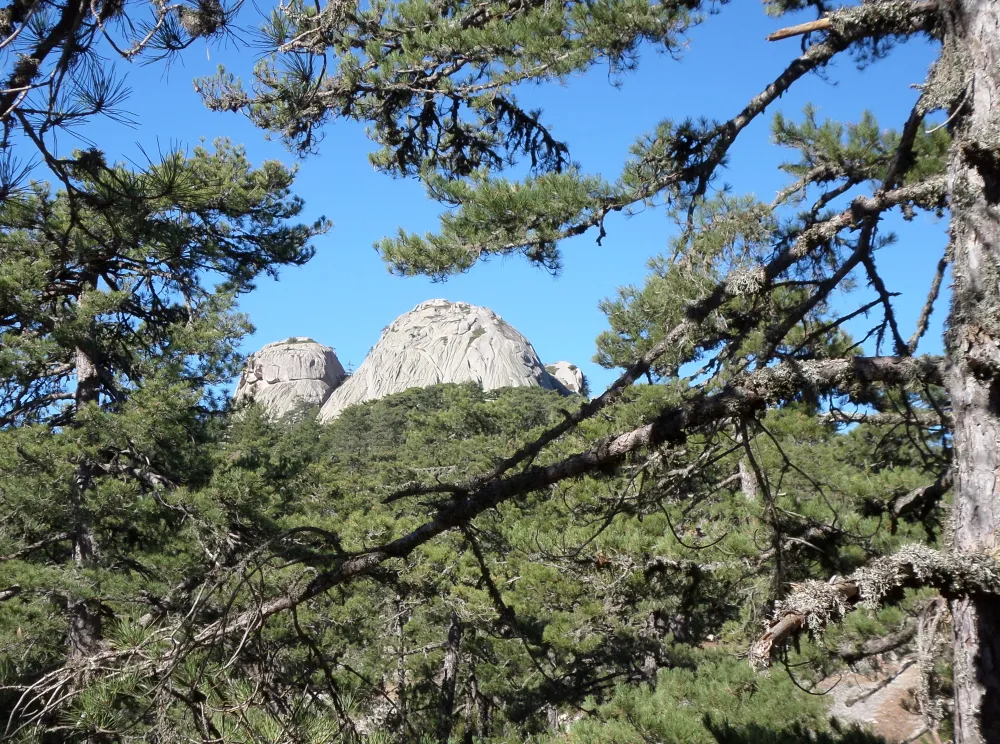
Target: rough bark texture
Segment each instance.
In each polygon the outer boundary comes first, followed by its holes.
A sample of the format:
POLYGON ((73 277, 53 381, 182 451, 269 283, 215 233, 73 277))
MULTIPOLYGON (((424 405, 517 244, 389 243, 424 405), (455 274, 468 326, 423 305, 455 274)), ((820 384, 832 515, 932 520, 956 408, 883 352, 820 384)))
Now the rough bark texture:
POLYGON ((463 629, 457 613, 452 613, 442 669, 442 677, 439 716, 438 742, 448 742, 453 724, 456 688, 460 655, 460 647, 463 629))
MULTIPOLYGON (((1000 310, 1000 78, 1000 3, 996 0, 963 0, 942 5, 951 25, 944 49, 954 49, 952 64, 965 72, 964 90, 956 104, 961 110, 954 124, 954 143, 950 162, 949 189, 951 195, 954 292, 947 342, 951 365, 949 384, 955 418, 955 549, 961 552, 994 552, 997 548, 997 528, 1000 523, 1000 310)), ((955 744, 1000 743, 1000 600, 984 596, 952 600, 955 665, 955 744)))
MULTIPOLYGON (((73 486, 74 509, 73 556, 77 570, 82 570, 93 564, 97 556, 97 545, 86 506, 86 493, 90 486, 92 469, 89 463, 80 463, 77 468, 73 486)), ((71 600, 67 608, 68 616, 67 640, 71 660, 87 657, 97 650, 102 632, 102 626, 99 607, 93 602, 85 600, 71 600)), ((75 401, 78 408, 90 403, 99 401, 100 383, 100 374, 98 366, 90 354, 83 347, 76 350, 76 383, 75 401)))

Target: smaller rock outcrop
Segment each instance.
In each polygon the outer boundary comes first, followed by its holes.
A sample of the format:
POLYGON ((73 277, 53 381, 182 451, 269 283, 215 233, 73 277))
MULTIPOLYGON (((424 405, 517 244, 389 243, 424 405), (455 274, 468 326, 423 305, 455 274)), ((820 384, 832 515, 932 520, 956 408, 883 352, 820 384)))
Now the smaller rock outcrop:
POLYGON ((868 728, 891 744, 914 741, 926 730, 924 719, 918 711, 916 695, 922 683, 919 661, 913 653, 898 657, 891 652, 886 658, 877 658, 866 672, 839 673, 821 683, 819 688, 830 691, 831 706, 829 714, 844 724, 868 728))
POLYGON ((565 361, 560 361, 545 366, 546 371, 560 383, 567 391, 577 394, 583 394, 585 386, 585 381, 584 376, 580 368, 575 365, 565 361))
POLYGON ((322 405, 346 376, 345 371, 332 349, 307 338, 293 337, 285 340, 268 344, 248 358, 234 396, 234 402, 253 400, 265 408, 270 414, 280 417, 303 405, 322 405))

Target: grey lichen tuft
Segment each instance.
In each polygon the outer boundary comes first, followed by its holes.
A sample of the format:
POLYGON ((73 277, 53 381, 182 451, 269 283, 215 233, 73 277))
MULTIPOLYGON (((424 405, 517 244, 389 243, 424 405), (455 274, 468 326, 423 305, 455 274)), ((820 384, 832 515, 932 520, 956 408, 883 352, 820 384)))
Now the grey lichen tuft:
POLYGON ((969 82, 969 64, 966 53, 955 44, 953 40, 944 44, 938 58, 931 67, 926 81, 923 86, 918 104, 919 112, 925 115, 939 110, 950 111, 967 93, 969 82))
POLYGON ((771 654, 791 637, 803 630, 817 635, 828 625, 839 620, 856 604, 872 610, 879 608, 890 594, 905 588, 928 587, 938 589, 945 597, 966 596, 980 594, 1000 594, 1000 565, 994 555, 981 553, 946 553, 918 544, 903 546, 896 554, 876 559, 847 578, 839 578, 827 583, 812 581, 799 584, 787 598, 778 602, 765 634, 755 645, 751 653, 751 663, 758 668, 765 668, 770 662, 771 654))
POLYGON ((756 295, 763 288, 766 281, 766 274, 763 267, 737 269, 731 272, 726 279, 726 290, 729 295, 736 297, 756 295))
POLYGON ((922 13, 910 0, 875 0, 842 9, 830 16, 832 29, 842 35, 853 35, 860 30, 871 33, 876 32, 884 35, 899 34, 909 31, 916 17, 922 13))
POLYGON ((791 613, 802 615, 805 619, 805 626, 811 633, 820 633, 828 625, 843 618, 851 607, 848 599, 838 585, 814 581, 810 581, 798 586, 795 592, 787 598, 776 603, 775 618, 791 613))

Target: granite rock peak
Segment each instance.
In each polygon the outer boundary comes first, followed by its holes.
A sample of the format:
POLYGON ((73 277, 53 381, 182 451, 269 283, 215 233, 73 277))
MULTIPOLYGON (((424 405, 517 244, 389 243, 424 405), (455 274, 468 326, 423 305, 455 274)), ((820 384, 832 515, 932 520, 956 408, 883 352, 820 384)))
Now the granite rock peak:
POLYGON ((248 357, 234 396, 234 402, 254 401, 266 408, 272 415, 282 416, 302 406, 321 406, 333 391, 347 376, 333 349, 308 338, 293 337, 269 344, 248 357))
POLYGON ((413 388, 445 383, 477 382, 484 389, 531 386, 555 390, 567 395, 583 393, 585 385, 581 370, 566 361, 545 367, 528 340, 489 308, 436 298, 422 303, 392 322, 353 375, 347 376, 333 350, 310 339, 292 338, 267 345, 249 357, 235 395, 235 401, 254 399, 275 415, 284 415, 302 404, 321 405, 319 420, 328 421, 338 417, 345 408, 413 388))

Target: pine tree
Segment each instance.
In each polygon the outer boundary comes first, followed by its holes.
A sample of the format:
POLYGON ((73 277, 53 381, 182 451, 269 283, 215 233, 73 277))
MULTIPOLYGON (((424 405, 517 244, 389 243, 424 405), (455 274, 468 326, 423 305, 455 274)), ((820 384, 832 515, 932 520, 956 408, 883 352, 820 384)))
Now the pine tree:
MULTIPOLYGON (((421 236, 403 232, 378 246, 394 271, 444 277, 491 256, 517 254, 551 270, 560 267, 560 240, 589 232, 603 236, 608 217, 639 203, 667 203, 679 220, 678 256, 653 265, 667 294, 648 314, 627 295, 611 315, 619 338, 605 337, 600 358, 627 370, 612 387, 483 476, 449 486, 454 499, 422 527, 368 554, 373 563, 389 560, 475 518, 505 500, 626 462, 640 453, 670 451, 717 427, 735 427, 739 441, 751 441, 767 408, 792 400, 892 401, 910 426, 930 413, 951 432, 943 444, 947 466, 933 483, 954 483, 954 542, 950 555, 908 554, 869 573, 892 584, 928 581, 945 589, 954 623, 956 743, 1000 741, 1000 678, 994 567, 998 420, 996 403, 998 286, 993 265, 1000 227, 997 60, 1000 55, 1000 7, 995 0, 878 0, 858 5, 772 0, 765 4, 776 16, 815 10, 818 18, 784 28, 770 39, 802 39, 802 52, 728 121, 666 120, 638 142, 615 183, 585 174, 536 113, 520 108, 514 94, 518 83, 560 80, 600 63, 625 74, 644 44, 678 53, 685 31, 716 5, 702 2, 469 3, 457 1, 281 6, 266 27, 276 53, 259 67, 250 92, 226 72, 202 86, 215 108, 246 111, 255 122, 306 151, 316 146, 319 126, 342 117, 366 122, 378 147, 371 159, 378 169, 421 178, 432 196, 449 207, 437 233, 421 236), (911 112, 887 135, 868 119, 850 130, 807 114, 801 123, 776 119, 775 138, 802 153, 787 169, 793 180, 772 204, 719 196, 712 185, 740 133, 804 76, 847 54, 862 63, 890 55, 895 43, 913 37, 929 38, 940 51, 911 112), (891 211, 949 213, 952 239, 931 285, 926 311, 911 336, 904 336, 875 257, 887 243, 879 220, 891 211), (633 382, 648 374, 676 390, 643 424, 548 465, 533 461, 549 444, 618 401, 633 382), (892 356, 862 357, 851 343, 827 357, 809 354, 808 346, 845 321, 828 313, 830 294, 857 277, 875 289, 882 318, 875 335, 892 349, 892 356), (916 356, 948 265, 955 280, 944 360, 916 356), (705 365, 694 382, 677 377, 684 365, 700 359, 705 365), (504 170, 525 157, 532 172, 519 180, 504 170), (942 124, 926 123, 938 111, 942 124)), ((776 584, 776 622, 754 652, 766 664, 790 637, 862 600, 875 602, 881 591, 845 579, 823 594, 839 611, 812 613, 776 584)), ((323 574, 288 604, 306 600, 371 569, 347 563, 323 574)), ((930 500, 940 500, 947 487, 928 489, 930 500)))
MULTIPOLYGON (((202 564, 190 558, 198 517, 185 506, 180 489, 203 481, 211 473, 206 448, 218 400, 212 389, 230 379, 238 367, 237 346, 250 324, 232 308, 235 297, 251 288, 260 274, 306 261, 311 256, 310 239, 325 228, 323 220, 311 225, 289 224, 301 211, 301 201, 288 195, 294 173, 274 161, 254 169, 241 149, 219 140, 213 150, 197 147, 189 156, 178 152, 138 174, 123 166, 72 166, 73 195, 36 183, 28 193, 8 197, 0 209, 0 223, 4 224, 2 315, 0 326, 0 406, 4 526, 0 531, 6 575, 4 624, 17 638, 6 647, 15 686, 33 681, 65 653, 67 662, 56 682, 80 693, 88 668, 108 645, 107 628, 122 628, 121 610, 137 602, 153 607, 193 588, 202 564), (48 636, 24 635, 25 625, 45 616, 48 636), (64 627, 52 626, 51 611, 64 615, 64 627)), ((27 690, 18 731, 29 721, 43 721, 53 712, 27 690)), ((107 726, 99 716, 113 715, 95 702, 77 726, 95 736, 107 726)), ((217 562, 232 560, 222 549, 214 554, 217 562)))

